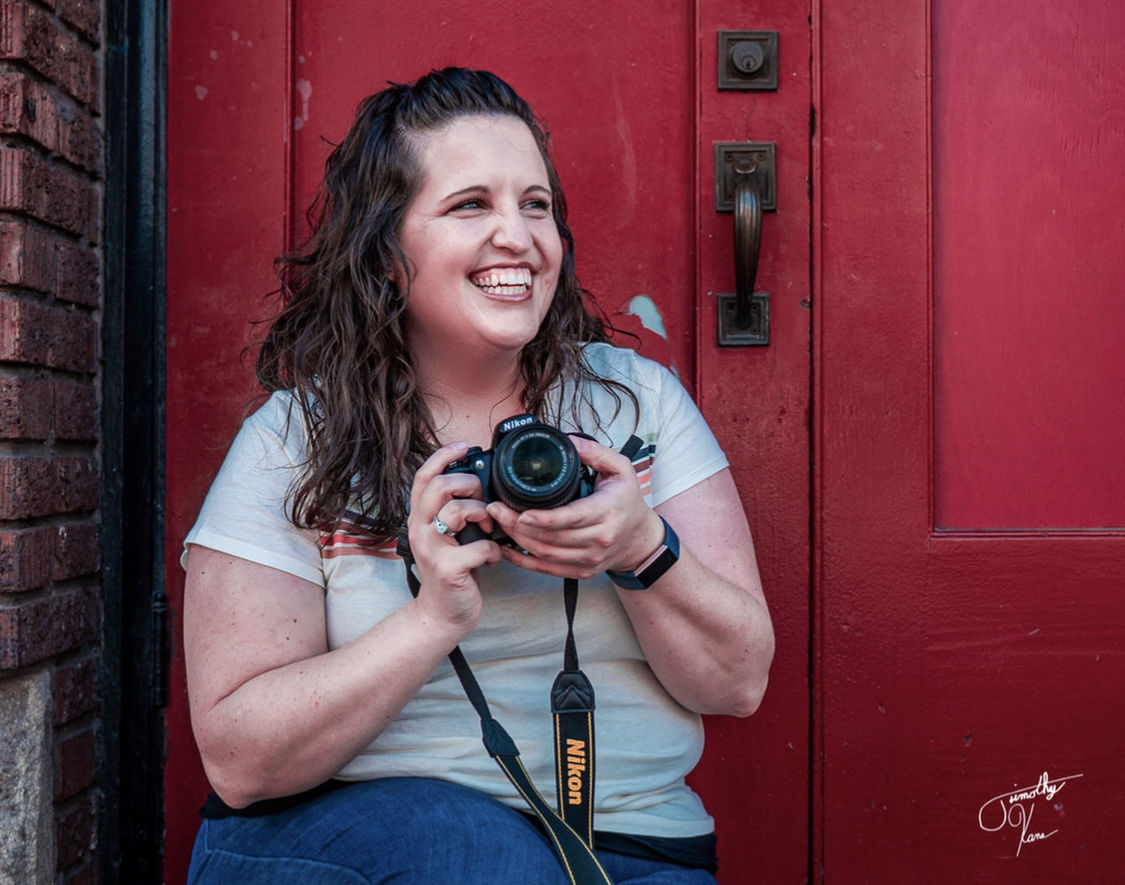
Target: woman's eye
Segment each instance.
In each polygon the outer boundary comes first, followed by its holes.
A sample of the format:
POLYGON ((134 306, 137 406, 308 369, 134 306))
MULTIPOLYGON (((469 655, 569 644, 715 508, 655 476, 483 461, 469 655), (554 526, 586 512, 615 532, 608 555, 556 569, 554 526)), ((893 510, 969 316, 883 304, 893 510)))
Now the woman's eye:
POLYGON ((483 208, 483 202, 478 199, 470 199, 461 202, 452 207, 452 211, 474 211, 483 208))
POLYGON ((525 209, 538 212, 549 213, 551 208, 550 200, 540 199, 532 200, 524 204, 525 209))

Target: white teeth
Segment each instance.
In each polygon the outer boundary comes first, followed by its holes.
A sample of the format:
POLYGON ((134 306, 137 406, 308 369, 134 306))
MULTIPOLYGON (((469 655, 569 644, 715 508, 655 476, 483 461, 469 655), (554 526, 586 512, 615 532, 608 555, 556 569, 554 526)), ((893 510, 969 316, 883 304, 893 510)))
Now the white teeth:
POLYGON ((532 274, 528 268, 497 268, 474 275, 470 278, 474 285, 492 294, 519 294, 527 290, 531 284, 532 274))

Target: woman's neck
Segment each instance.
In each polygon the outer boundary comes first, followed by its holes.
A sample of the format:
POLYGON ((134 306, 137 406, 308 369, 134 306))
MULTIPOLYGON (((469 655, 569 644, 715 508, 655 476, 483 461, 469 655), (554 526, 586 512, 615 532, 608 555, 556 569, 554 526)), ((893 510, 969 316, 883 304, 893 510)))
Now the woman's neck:
POLYGON ((467 362, 444 372, 435 365, 416 366, 418 383, 429 407, 439 439, 443 444, 463 440, 485 447, 489 446, 493 429, 498 422, 523 410, 522 397, 525 385, 518 363, 483 365, 478 361, 467 362))

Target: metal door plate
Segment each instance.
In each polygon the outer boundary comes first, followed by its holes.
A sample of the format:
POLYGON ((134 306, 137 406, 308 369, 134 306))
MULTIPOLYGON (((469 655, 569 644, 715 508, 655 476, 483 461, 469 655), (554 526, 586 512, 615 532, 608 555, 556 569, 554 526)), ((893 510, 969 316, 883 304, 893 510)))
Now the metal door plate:
POLYGON ((778 52, 779 38, 778 31, 743 31, 719 30, 718 35, 718 89, 744 91, 778 91, 778 52))
POLYGON ((735 177, 741 170, 753 175, 763 211, 776 211, 776 144, 772 142, 767 143, 745 142, 716 142, 714 146, 715 207, 717 212, 732 212, 734 207, 735 177))
POLYGON ((769 295, 764 292, 756 292, 750 298, 750 325, 744 329, 737 328, 733 322, 736 311, 736 294, 722 293, 717 296, 717 313, 718 321, 717 338, 719 346, 769 346, 769 295))

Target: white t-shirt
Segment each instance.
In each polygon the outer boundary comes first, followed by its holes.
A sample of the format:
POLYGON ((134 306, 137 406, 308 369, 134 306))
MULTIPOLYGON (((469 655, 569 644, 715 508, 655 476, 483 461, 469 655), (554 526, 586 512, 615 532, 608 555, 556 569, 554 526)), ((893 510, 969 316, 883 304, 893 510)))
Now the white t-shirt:
MULTIPOLYGON (((287 572, 324 587, 329 648, 354 640, 411 599, 393 541, 377 549, 344 522, 332 534, 297 528, 286 517, 285 499, 305 455, 306 430, 289 393, 278 392, 244 422, 184 544, 202 545, 287 572)), ((580 662, 596 693, 595 734, 596 760, 595 829, 654 836, 685 837, 712 833, 713 821, 683 779, 699 760, 703 744, 702 719, 673 700, 649 669, 613 585, 604 574, 581 583, 574 630, 580 662)), ((548 802, 554 802, 553 743, 549 690, 562 664, 566 625, 561 580, 502 563, 478 571, 484 606, 478 627, 460 644, 496 717, 519 746, 523 763, 548 802)), ((394 776, 439 777, 481 790, 522 811, 527 809, 481 743, 479 721, 450 665, 446 661, 376 740, 336 775, 345 781, 394 776)), ((626 383, 641 403, 636 435, 645 443, 634 461, 647 503, 654 507, 726 467, 728 462, 689 395, 669 370, 628 350, 594 343, 585 348, 586 359, 597 374, 626 383)), ((599 430, 592 419, 562 430, 583 430, 618 451, 633 432, 633 409, 625 399, 615 419, 616 402, 599 384, 588 393, 605 426, 599 430)))

